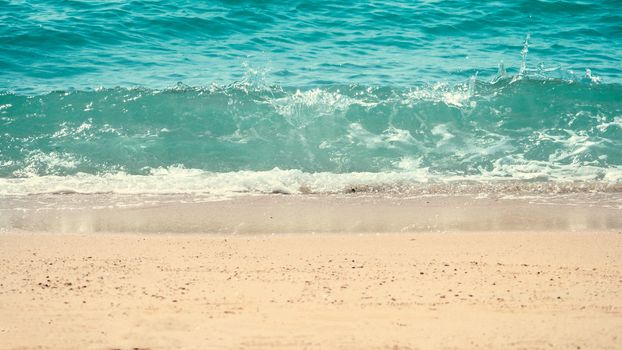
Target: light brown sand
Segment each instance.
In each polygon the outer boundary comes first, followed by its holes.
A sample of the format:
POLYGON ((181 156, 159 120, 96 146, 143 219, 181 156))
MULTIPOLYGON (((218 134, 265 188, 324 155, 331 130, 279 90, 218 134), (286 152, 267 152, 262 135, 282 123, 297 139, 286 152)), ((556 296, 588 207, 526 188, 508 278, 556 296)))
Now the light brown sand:
POLYGON ((254 349, 267 348, 383 349, 446 348, 512 349, 622 349, 622 233, 578 233, 558 232, 538 233, 430 233, 390 235, 358 234, 248 236, 97 234, 84 235, 20 233, 0 235, 0 348, 109 349, 147 348, 152 349, 254 349))
POLYGON ((247 234, 294 233, 355 233, 449 231, 539 231, 548 230, 585 232, 592 231, 622 230, 621 193, 579 193, 570 195, 538 196, 531 198, 501 199, 499 195, 469 196, 432 196, 408 197, 377 195, 290 195, 244 196, 227 201, 195 202, 193 197, 172 197, 137 198, 133 196, 113 198, 103 195, 38 195, 0 199, 0 232, 14 232, 18 230, 59 233, 88 233, 103 232, 126 233, 226 233, 247 234), (152 201, 136 206, 122 206, 110 204, 129 201, 152 201), (12 210, 1 210, 3 208, 16 208, 12 210))

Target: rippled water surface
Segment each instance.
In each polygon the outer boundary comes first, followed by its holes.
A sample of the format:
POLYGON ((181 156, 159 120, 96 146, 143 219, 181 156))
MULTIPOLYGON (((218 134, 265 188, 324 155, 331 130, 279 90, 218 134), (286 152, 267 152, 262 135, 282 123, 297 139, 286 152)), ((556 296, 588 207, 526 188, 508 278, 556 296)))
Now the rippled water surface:
POLYGON ((587 67, 610 82, 622 82, 622 14, 620 1, 547 1, 525 0, 500 2, 460 1, 108 1, 2 1, 0 5, 0 70, 0 88, 21 92, 40 92, 55 89, 133 86, 166 87, 180 81, 193 86, 240 81, 256 70, 271 82, 294 87, 355 83, 389 86, 409 86, 416 82, 456 81, 479 72, 480 77, 494 74, 499 63, 503 61, 510 70, 517 70, 524 37, 531 32, 532 42, 529 53, 529 63, 535 66, 540 63, 583 74, 587 67))

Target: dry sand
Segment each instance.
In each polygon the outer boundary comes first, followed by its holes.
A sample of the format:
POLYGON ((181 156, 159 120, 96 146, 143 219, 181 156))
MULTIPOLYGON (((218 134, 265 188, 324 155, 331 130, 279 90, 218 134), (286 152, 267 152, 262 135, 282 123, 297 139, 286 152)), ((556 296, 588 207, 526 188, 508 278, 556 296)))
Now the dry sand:
POLYGON ((622 233, 586 231, 582 232, 463 232, 459 233, 254 235, 220 236, 215 235, 65 234, 3 233, 0 238, 0 348, 105 349, 259 349, 263 348, 388 349, 470 348, 489 349, 622 349, 622 233))

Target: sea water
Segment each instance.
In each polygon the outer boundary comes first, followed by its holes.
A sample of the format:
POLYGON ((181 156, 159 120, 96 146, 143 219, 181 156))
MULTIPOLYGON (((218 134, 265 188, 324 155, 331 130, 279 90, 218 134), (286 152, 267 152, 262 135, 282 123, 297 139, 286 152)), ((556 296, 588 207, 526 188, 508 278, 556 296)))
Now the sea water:
POLYGON ((183 194, 217 197, 258 193, 413 192, 490 191, 517 188, 524 192, 617 192, 622 178, 622 3, 618 1, 550 1, 532 0, 497 2, 461 1, 36 1, 0 0, 0 195, 11 196, 52 193, 183 194))

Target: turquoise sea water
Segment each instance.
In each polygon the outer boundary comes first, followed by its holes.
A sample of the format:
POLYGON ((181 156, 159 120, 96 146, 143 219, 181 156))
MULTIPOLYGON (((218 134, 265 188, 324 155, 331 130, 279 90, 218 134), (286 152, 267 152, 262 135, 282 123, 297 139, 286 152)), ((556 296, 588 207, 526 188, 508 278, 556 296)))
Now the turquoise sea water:
POLYGON ((533 184, 589 183, 592 188, 607 188, 622 181, 622 3, 618 1, 342 1, 338 2, 282 1, 0 1, 0 194, 16 195, 53 192, 171 193, 334 192, 360 185, 387 188, 415 184, 471 180, 490 184, 502 180, 533 184))

